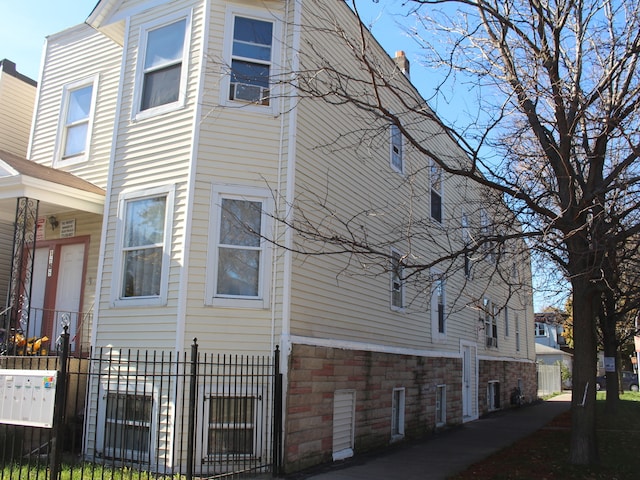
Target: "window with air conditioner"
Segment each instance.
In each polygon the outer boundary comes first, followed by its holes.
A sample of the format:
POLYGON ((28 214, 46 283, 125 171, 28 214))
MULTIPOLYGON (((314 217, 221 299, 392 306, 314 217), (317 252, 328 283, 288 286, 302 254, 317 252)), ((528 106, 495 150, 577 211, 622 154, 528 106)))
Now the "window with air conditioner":
POLYGON ((486 345, 487 348, 498 348, 498 332, 497 321, 498 309, 488 298, 484 298, 481 311, 483 316, 485 333, 486 345))
POLYGON ((232 30, 230 65, 229 100, 265 106, 270 106, 271 84, 273 54, 274 22, 266 18, 260 18, 251 15, 231 14, 232 30))

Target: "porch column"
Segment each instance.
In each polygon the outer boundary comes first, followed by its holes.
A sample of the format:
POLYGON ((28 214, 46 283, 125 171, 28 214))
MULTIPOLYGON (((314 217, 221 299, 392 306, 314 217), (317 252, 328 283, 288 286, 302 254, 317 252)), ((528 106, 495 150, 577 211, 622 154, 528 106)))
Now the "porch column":
POLYGON ((19 197, 17 201, 14 230, 13 251, 10 284, 5 312, 9 312, 4 321, 6 347, 9 347, 8 341, 11 334, 11 330, 20 328, 26 333, 28 331, 32 282, 36 237, 39 201, 25 197, 19 197))

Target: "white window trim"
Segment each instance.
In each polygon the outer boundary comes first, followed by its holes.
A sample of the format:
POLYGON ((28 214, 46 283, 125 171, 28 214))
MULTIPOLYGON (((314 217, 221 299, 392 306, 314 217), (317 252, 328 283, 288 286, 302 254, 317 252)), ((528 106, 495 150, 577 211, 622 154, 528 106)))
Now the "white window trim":
POLYGON ((116 248, 114 252, 114 262, 111 292, 111 302, 114 307, 133 306, 149 306, 166 305, 167 301, 170 260, 170 252, 173 228, 174 199, 175 195, 175 185, 147 189, 138 191, 124 192, 120 194, 118 204, 118 213, 116 231, 116 248), (123 250, 125 223, 126 205, 128 201, 141 199, 161 195, 166 196, 165 225, 160 285, 160 294, 156 296, 132 297, 121 298, 124 267, 124 259, 123 250))
POLYGON ((436 386, 436 403, 435 416, 436 414, 435 423, 435 427, 441 427, 446 425, 447 400, 446 399, 446 384, 440 384, 436 386), (442 397, 440 400, 440 415, 438 415, 438 391, 442 388, 442 397))
MULTIPOLYGON (((401 262, 403 255, 399 250, 392 248, 391 251, 391 259, 392 265, 390 280, 390 307, 392 311, 403 312, 406 310, 405 296, 406 294, 406 285, 400 277, 400 286, 401 306, 397 306, 393 304, 394 281, 396 274, 393 269, 393 265, 395 261, 393 256, 398 255, 401 262)), ((403 273, 404 267, 400 264, 400 269, 403 273)))
MULTIPOLYGON (((264 448, 263 443, 263 436, 259 434, 264 430, 264 425, 265 419, 263 413, 264 409, 262 403, 266 397, 258 391, 252 392, 247 392, 247 388, 243 388, 237 389, 228 385, 216 388, 203 394, 204 401, 203 404, 202 418, 204 419, 207 433, 212 426, 210 416, 210 402, 212 398, 238 398, 249 397, 253 399, 253 454, 236 454, 232 457, 241 459, 256 458, 262 454, 264 448)), ((208 453, 209 443, 209 434, 203 436, 201 457, 205 463, 210 463, 219 462, 221 458, 226 457, 208 453)))
POLYGON ((189 64, 189 57, 191 41, 192 10, 188 10, 179 12, 167 17, 147 23, 141 26, 139 32, 139 43, 137 51, 137 57, 133 100, 131 116, 132 121, 136 121, 141 120, 183 108, 186 103, 186 95, 189 64), (142 93, 144 81, 144 64, 146 53, 148 34, 152 30, 178 22, 185 18, 185 31, 182 62, 178 100, 173 102, 150 108, 145 110, 141 110, 142 93))
POLYGON ((229 5, 226 10, 223 47, 224 57, 224 69, 221 76, 220 89, 220 104, 227 107, 237 108, 243 111, 273 115, 277 112, 277 106, 281 93, 281 88, 273 80, 280 75, 281 69, 279 62, 281 51, 280 47, 282 36, 281 30, 282 20, 272 11, 254 8, 246 8, 229 5), (269 105, 261 105, 233 100, 229 99, 231 66, 233 43, 234 19, 237 16, 273 23, 270 71, 270 100, 269 105))
POLYGON ((391 122, 389 130, 389 164, 392 170, 400 174, 404 175, 405 169, 405 157, 404 138, 398 126, 392 123, 391 122), (396 130, 400 140, 399 150, 400 168, 394 164, 394 147, 397 146, 394 142, 394 134, 396 130))
POLYGON ((393 388, 392 395, 391 418, 391 441, 397 441, 403 439, 405 434, 405 405, 406 401, 405 397, 406 393, 404 387, 393 388), (396 404, 396 393, 399 392, 399 404, 396 404), (397 428, 397 432, 393 431, 397 428), (397 426, 396 423, 396 418, 397 420, 397 426))
POLYGON ((435 342, 440 342, 446 340, 447 336, 447 314, 446 281, 442 272, 436 269, 431 269, 430 276, 432 280, 430 304, 430 313, 432 333, 432 340, 435 342), (437 296, 437 282, 442 282, 444 313, 444 332, 439 332, 439 322, 437 296))
POLYGON ((100 392, 99 391, 100 400, 95 428, 99 429, 96 440, 96 450, 106 456, 114 457, 115 453, 122 453, 126 454, 118 458, 124 460, 138 460, 141 452, 123 449, 117 452, 110 449, 107 453, 107 446, 105 445, 107 404, 107 395, 110 393, 116 393, 122 395, 129 395, 150 396, 152 401, 152 407, 149 431, 150 436, 149 441, 150 459, 151 465, 155 462, 157 430, 158 424, 157 420, 158 416, 158 391, 149 383, 102 381, 99 386, 100 392))
POLYGON ((498 311, 494 303, 488 298, 484 296, 482 310, 485 333, 485 348, 498 348, 498 320, 497 315, 498 311), (493 335, 494 325, 495 326, 496 336, 493 335))
POLYGON ((55 152, 53 167, 60 168, 78 164, 87 161, 90 153, 92 132, 95 114, 99 79, 99 75, 97 74, 90 77, 79 80, 68 84, 63 87, 60 112, 59 111, 58 128, 56 137, 55 152), (87 130, 84 153, 67 158, 63 158, 66 141, 66 119, 68 111, 70 95, 73 91, 89 86, 92 85, 92 95, 87 130))
POLYGON ((259 201, 263 203, 262 224, 262 234, 268 237, 272 232, 272 220, 270 215, 273 210, 273 201, 270 189, 213 184, 212 189, 210 210, 212 214, 209 224, 209 235, 210 245, 208 249, 206 282, 205 289, 205 305, 233 308, 251 308, 264 309, 269 307, 270 297, 270 287, 272 252, 272 246, 268 240, 261 238, 262 258, 259 275, 259 296, 254 298, 216 296, 218 257, 217 253, 218 247, 221 198, 232 198, 250 201, 259 201))
POLYGON ((434 222, 439 225, 443 225, 445 221, 444 182, 444 171, 441 166, 437 164, 434 160, 430 160, 429 181, 430 188, 429 193, 429 218, 434 222), (432 215, 432 199, 431 192, 436 192, 440 197, 440 220, 435 219, 432 215), (439 171, 440 179, 440 184, 438 189, 434 188, 434 183, 433 169, 437 169, 439 171))

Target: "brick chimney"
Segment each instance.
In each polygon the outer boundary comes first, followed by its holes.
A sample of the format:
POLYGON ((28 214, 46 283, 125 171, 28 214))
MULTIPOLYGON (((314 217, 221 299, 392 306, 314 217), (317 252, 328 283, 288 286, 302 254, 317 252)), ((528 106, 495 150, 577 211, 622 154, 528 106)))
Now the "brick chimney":
POLYGON ((396 51, 395 55, 394 60, 400 71, 410 80, 410 62, 406 57, 404 51, 396 51))

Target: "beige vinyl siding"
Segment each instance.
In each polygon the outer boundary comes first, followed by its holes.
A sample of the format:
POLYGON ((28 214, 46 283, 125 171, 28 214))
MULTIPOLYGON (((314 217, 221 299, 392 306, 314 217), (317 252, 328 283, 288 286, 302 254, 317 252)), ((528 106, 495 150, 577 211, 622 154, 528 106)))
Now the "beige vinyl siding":
POLYGON ((199 62, 202 50, 203 13, 199 2, 182 1, 169 3, 166 8, 156 8, 136 14, 131 18, 125 55, 126 69, 123 73, 123 82, 120 114, 117 120, 117 132, 113 167, 111 196, 107 199, 108 219, 105 242, 105 259, 118 259, 119 240, 116 236, 117 214, 120 195, 126 192, 131 193, 155 187, 175 187, 174 204, 172 208, 172 226, 167 277, 168 282, 166 306, 129 306, 115 307, 111 304, 113 275, 120 270, 110 261, 105 262, 102 274, 99 311, 100 321, 96 335, 96 345, 101 346, 171 349, 175 348, 178 321, 177 308, 180 298, 180 282, 183 272, 182 257, 185 246, 185 224, 187 212, 187 189, 191 160, 191 152, 194 135, 193 128, 198 84, 199 62), (140 29, 150 22, 158 21, 178 11, 187 11, 192 8, 189 55, 183 67, 187 69, 185 99, 184 107, 156 115, 135 119, 137 108, 134 102, 138 48, 140 29))
MULTIPOLYGON (((287 134, 288 116, 280 117, 259 109, 252 111, 240 105, 225 107, 220 105, 220 71, 225 29, 226 2, 214 1, 211 5, 208 45, 207 75, 203 91, 198 150, 195 168, 195 184, 188 280, 187 319, 183 348, 188 348, 195 336, 201 348, 209 351, 237 353, 271 352, 274 327, 279 333, 282 271, 282 255, 275 247, 264 260, 271 264, 276 257, 275 273, 269 280, 269 295, 272 295, 272 277, 277 279, 275 299, 276 306, 268 305, 264 308, 224 308, 206 305, 206 288, 215 273, 206 268, 214 244, 209 232, 213 206, 211 197, 213 185, 224 185, 272 190, 275 197, 277 189, 285 187, 278 181, 285 178, 286 147, 280 144, 281 138, 286 142, 287 134)), ((264 2, 256 12, 268 11, 282 16, 283 2, 264 2)), ((253 4, 241 3, 242 7, 251 10, 253 4)))
POLYGON ((7 304, 7 293, 9 290, 9 281, 11 277, 11 269, 13 256, 14 224, 7 222, 0 222, 0 307, 1 305, 3 310, 7 304))
POLYGON ((20 156, 26 157, 36 92, 35 86, 6 73, 0 69, 0 149, 20 156))
POLYGON ((111 152, 114 116, 117 98, 122 48, 84 23, 48 38, 45 47, 45 60, 40 91, 30 159, 47 166, 54 166, 63 96, 63 88, 70 83, 98 75, 97 97, 93 119, 92 134, 89 143, 87 161, 74 165, 67 166, 63 169, 103 188, 106 187, 111 152))
MULTIPOLYGON (((405 253, 408 245, 401 241, 402 233, 390 231, 390 227, 401 223, 422 222, 414 227, 417 233, 426 227, 430 234, 412 238, 410 254, 427 264, 454 248, 461 248, 460 209, 462 205, 480 205, 485 199, 476 186, 463 180, 444 177, 442 226, 430 219, 429 159, 405 145, 404 158, 406 176, 394 172, 389 165, 389 132, 388 127, 349 105, 337 106, 318 100, 302 100, 299 109, 297 140, 298 163, 296 189, 298 201, 306 197, 305 213, 318 224, 330 222, 328 213, 321 211, 315 197, 322 198, 339 219, 353 219, 352 226, 357 232, 362 224, 379 249, 389 251, 392 246, 405 253), (368 211, 376 215, 363 214, 368 211)), ((443 340, 433 341, 430 302, 431 282, 425 277, 420 285, 407 285, 405 289, 405 311, 397 312, 390 308, 390 274, 373 260, 363 270, 355 259, 344 256, 299 257, 295 259, 292 283, 291 334, 324 339, 335 339, 407 348, 459 352, 461 340, 479 344, 479 354, 506 357, 515 356, 515 334, 505 339, 502 313, 498 318, 499 348, 484 352, 484 331, 478 331, 477 301, 485 294, 502 306, 508 299, 507 287, 481 270, 495 268, 483 260, 478 267, 478 280, 466 281, 460 259, 453 274, 444 264, 437 269, 447 271, 446 294, 447 335, 443 340)), ((459 147, 435 125, 422 119, 413 126, 429 149, 455 163, 467 161, 459 147)), ((302 45, 326 45, 335 65, 350 65, 352 75, 358 76, 358 67, 344 46, 321 30, 303 29, 302 45)), ((332 8, 313 1, 307 3, 303 25, 335 15, 337 24, 346 25, 353 18, 350 11, 338 1, 332 8)), ((403 111, 402 106, 395 104, 383 90, 382 95, 394 111, 403 111)), ((514 295, 508 303, 514 314, 520 299, 514 295)), ((302 62, 312 65, 311 54, 303 49, 302 62)), ((380 67, 393 71, 393 63, 388 58, 380 67)), ((524 311, 519 313, 522 335, 524 311)), ((382 51, 374 44, 372 49, 382 56, 382 51)), ((407 125, 418 119, 405 118, 407 125)))

